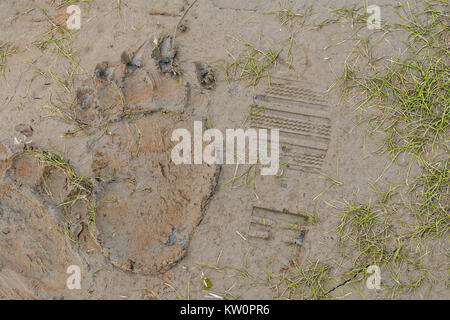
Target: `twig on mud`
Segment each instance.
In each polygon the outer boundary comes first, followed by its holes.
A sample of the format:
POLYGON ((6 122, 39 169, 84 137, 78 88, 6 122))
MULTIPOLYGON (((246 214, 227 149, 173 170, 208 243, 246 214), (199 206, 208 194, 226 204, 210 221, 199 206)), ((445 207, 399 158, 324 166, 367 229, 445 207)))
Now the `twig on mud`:
POLYGON ((179 17, 180 15, 179 13, 167 12, 166 11, 154 10, 153 9, 148 12, 150 16, 151 15, 167 16, 174 17, 179 17))
POLYGON ((171 48, 174 48, 174 45, 177 31, 182 21, 185 17, 189 11, 198 0, 194 0, 192 4, 186 9, 183 15, 182 15, 175 28, 174 31, 171 41, 171 48))

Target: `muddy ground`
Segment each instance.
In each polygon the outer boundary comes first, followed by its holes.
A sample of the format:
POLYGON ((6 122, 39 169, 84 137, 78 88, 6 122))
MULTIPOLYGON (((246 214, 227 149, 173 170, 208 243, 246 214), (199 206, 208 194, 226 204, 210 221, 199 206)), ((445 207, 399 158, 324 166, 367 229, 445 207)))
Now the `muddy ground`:
MULTIPOLYGON (((380 142, 376 137, 367 135, 351 99, 341 99, 339 87, 327 91, 341 72, 355 42, 341 42, 356 30, 351 21, 342 21, 318 28, 318 24, 330 15, 329 10, 355 3, 351 1, 292 1, 294 11, 305 14, 285 23, 269 11, 279 9, 277 1, 238 1, 198 0, 180 23, 175 40, 175 69, 162 73, 152 56, 152 49, 164 35, 171 36, 192 0, 118 1, 76 1, 82 12, 81 28, 59 44, 66 46, 59 52, 53 42, 43 43, 58 27, 65 28, 66 16, 60 2, 47 0, 0 2, 0 42, 10 44, 14 52, 7 56, 0 92, 0 187, 0 297, 23 299, 117 299, 234 298, 257 299, 289 298, 282 285, 270 285, 268 278, 280 277, 291 268, 308 269, 317 261, 327 266, 326 298, 349 299, 392 299, 392 279, 381 269, 382 285, 380 291, 366 288, 367 274, 346 275, 352 263, 342 258, 334 229, 340 221, 338 208, 343 201, 377 201, 369 182, 385 185, 402 182, 405 176, 397 166, 389 166, 390 156, 375 154, 380 142), (174 165, 169 158, 171 133, 176 127, 192 130, 194 119, 218 129, 281 126, 281 160, 295 162, 299 167, 284 169, 283 176, 259 176, 245 186, 245 176, 234 180, 249 168, 245 165, 174 165), (270 84, 265 76, 252 86, 247 79, 237 80, 225 70, 233 57, 246 56, 246 47, 236 39, 240 35, 257 48, 271 48, 278 53, 277 65, 270 68, 270 84), (207 87, 198 82, 196 63, 207 63, 214 72, 215 85, 207 87), (81 290, 70 290, 66 287, 67 269, 71 265, 81 266, 81 290), (64 170, 41 166, 47 151, 58 152, 68 165, 64 170), (270 111, 247 120, 251 108, 265 103, 270 111), (147 40, 144 56, 134 71, 132 57, 147 40), (91 181, 74 183, 68 172, 91 181), (61 206, 62 201, 78 198, 74 206, 61 206), (99 126, 77 131, 80 123, 99 126), (92 204, 96 204, 94 221, 92 204), (20 154, 24 147, 29 154, 20 154)), ((447 281, 436 280, 432 286, 428 284, 396 294, 396 298, 448 298, 447 281)), ((444 265, 435 275, 435 279, 446 279, 446 242, 436 241, 429 264, 444 265)), ((402 48, 403 35, 399 34, 375 47, 375 55, 382 56, 402 48)), ((378 0, 383 20, 397 21, 397 3, 378 0)), ((303 298, 318 298, 306 290, 303 298)))

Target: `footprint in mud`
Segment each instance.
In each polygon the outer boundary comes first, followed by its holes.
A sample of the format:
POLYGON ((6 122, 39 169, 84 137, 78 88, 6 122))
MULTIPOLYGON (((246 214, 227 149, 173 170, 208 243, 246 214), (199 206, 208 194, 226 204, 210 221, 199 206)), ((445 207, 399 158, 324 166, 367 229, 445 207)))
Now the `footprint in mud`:
POLYGON ((157 112, 132 122, 118 122, 109 127, 111 134, 102 136, 93 147, 92 171, 100 181, 97 192, 98 207, 96 213, 96 235, 103 250, 113 264, 126 270, 144 274, 150 274, 167 269, 184 256, 195 228, 201 220, 205 206, 217 182, 218 167, 205 165, 175 165, 171 160, 171 151, 174 145, 171 139, 171 132, 177 128, 190 128, 194 125, 184 113, 169 114, 157 112))
MULTIPOLYGON (((97 66, 92 77, 86 79, 77 91, 77 120, 93 128, 108 123, 108 130, 100 132, 87 142, 93 175, 89 178, 78 177, 75 171, 58 152, 44 151, 30 147, 16 157, 4 175, 7 183, 28 190, 39 198, 38 202, 54 210, 44 216, 63 228, 64 235, 79 246, 88 256, 91 252, 100 250, 112 264, 125 270, 143 274, 151 274, 166 270, 172 266, 184 256, 195 228, 201 220, 206 205, 217 183, 220 167, 213 165, 175 165, 171 160, 171 152, 175 143, 171 141, 172 131, 178 128, 193 128, 193 121, 183 112, 189 96, 185 86, 180 81, 162 73, 148 57, 145 44, 130 58, 124 53, 119 63, 104 62, 97 66)), ((64 243, 61 238, 58 243, 64 243)))
MULTIPOLYGON (((193 123, 183 111, 188 103, 188 86, 184 86, 177 74, 177 66, 174 60, 176 52, 171 46, 171 37, 161 37, 150 54, 147 41, 131 56, 123 52, 119 63, 104 62, 98 65, 92 78, 86 80, 78 91, 77 102, 80 120, 95 125, 108 121, 108 131, 99 133, 89 139, 87 145, 92 157, 91 169, 96 186, 93 191, 95 210, 91 210, 90 234, 94 243, 100 246, 102 252, 116 266, 129 271, 145 274, 155 273, 167 269, 183 257, 195 228, 200 221, 207 201, 217 183, 218 167, 205 165, 175 165, 171 160, 171 151, 174 144, 171 140, 172 131, 178 128, 193 128, 193 123)), ((82 234, 77 237, 81 246, 87 253, 93 246, 87 242, 88 237, 82 234)))
POLYGON ((79 85, 76 95, 75 119, 81 124, 93 127, 109 122, 113 122, 140 111, 150 112, 162 110, 173 111, 182 111, 188 102, 187 88, 182 84, 181 79, 175 79, 161 72, 159 57, 155 57, 155 62, 149 53, 148 40, 131 56, 124 52, 119 62, 103 62, 97 65, 93 75, 85 80, 79 85))
MULTIPOLYGON (((60 215, 53 199, 45 192, 43 187, 45 171, 35 157, 21 153, 13 156, 0 183, 0 240, 2 244, 0 254, 0 297, 7 298, 30 298, 45 297, 49 298, 62 295, 66 289, 66 268, 71 265, 81 263, 78 257, 71 247, 58 219, 60 215)), ((59 181, 53 172, 54 177, 47 176, 46 180, 51 183, 59 181)))
POLYGON ((28 147, 24 150, 14 154, 4 175, 3 182, 13 186, 17 186, 20 190, 24 190, 34 196, 46 206, 55 210, 52 210, 53 217, 56 221, 61 222, 68 220, 75 224, 77 222, 75 217, 88 210, 93 187, 89 179, 77 176, 73 168, 63 158, 58 152, 52 151, 46 151, 33 147, 28 147))

